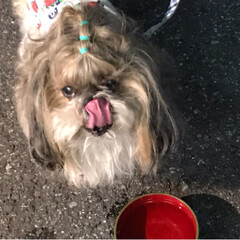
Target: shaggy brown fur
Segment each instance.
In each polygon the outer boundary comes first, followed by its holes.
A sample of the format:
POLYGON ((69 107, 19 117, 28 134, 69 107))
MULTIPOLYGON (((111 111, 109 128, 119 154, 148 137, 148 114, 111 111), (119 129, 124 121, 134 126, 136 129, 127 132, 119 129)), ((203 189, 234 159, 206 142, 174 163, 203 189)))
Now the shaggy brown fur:
POLYGON ((30 36, 25 38, 20 48, 20 57, 17 69, 18 82, 15 89, 16 107, 19 121, 28 140, 32 157, 42 164, 54 170, 57 164, 63 167, 66 177, 77 186, 87 185, 91 186, 102 185, 112 182, 115 178, 125 174, 131 175, 137 163, 145 174, 156 165, 157 159, 161 159, 169 147, 174 143, 176 136, 176 128, 167 106, 160 93, 157 85, 159 74, 155 72, 154 62, 147 52, 145 43, 134 32, 133 24, 128 22, 124 16, 114 15, 106 11, 100 6, 81 6, 81 10, 70 7, 65 8, 47 35, 36 38, 30 36), (104 97, 110 102, 113 119, 113 124, 110 130, 102 136, 96 137, 87 132, 84 127, 88 117, 84 109, 85 101, 98 97, 104 97), (73 96, 68 98, 63 95, 62 90, 66 86, 72 86, 74 90, 73 96), (81 35, 89 36, 91 41, 78 41, 81 35), (88 52, 82 55, 78 51, 83 47, 88 47, 88 52), (90 23, 80 27, 79 23, 84 19, 90 23), (101 144, 102 151, 95 149, 101 144), (109 81, 115 85, 109 88, 109 81), (91 142, 97 145, 88 147, 91 142), (115 145, 109 141, 115 141, 115 145))

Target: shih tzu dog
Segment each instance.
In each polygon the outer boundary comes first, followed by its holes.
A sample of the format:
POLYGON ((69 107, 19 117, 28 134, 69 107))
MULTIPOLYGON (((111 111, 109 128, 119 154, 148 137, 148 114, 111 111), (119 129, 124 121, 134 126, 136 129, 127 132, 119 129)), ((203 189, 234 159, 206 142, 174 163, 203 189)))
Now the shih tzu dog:
POLYGON ((92 187, 109 184, 124 175, 131 176, 136 168, 140 168, 144 174, 149 172, 155 168, 157 160, 161 159, 174 141, 176 133, 175 125, 167 106, 159 90, 159 75, 142 36, 136 33, 133 21, 129 21, 113 7, 109 1, 65 0, 13 0, 14 10, 19 19, 22 38, 19 49, 19 59, 17 69, 18 81, 15 88, 15 96, 17 113, 20 124, 28 140, 31 156, 42 165, 53 170, 60 166, 69 182, 79 187, 84 186, 92 187))

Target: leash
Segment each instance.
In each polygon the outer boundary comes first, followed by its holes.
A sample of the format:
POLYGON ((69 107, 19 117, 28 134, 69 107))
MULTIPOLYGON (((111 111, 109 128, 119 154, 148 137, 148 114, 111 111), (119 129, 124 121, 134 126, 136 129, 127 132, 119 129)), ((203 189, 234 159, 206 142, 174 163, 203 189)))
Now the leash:
POLYGON ((149 28, 144 34, 145 37, 150 38, 152 35, 154 33, 163 25, 170 19, 177 9, 180 2, 180 0, 171 0, 168 8, 166 13, 165 14, 164 19, 163 17, 162 21, 155 25, 149 28))
MULTIPOLYGON (((165 24, 173 15, 177 9, 180 2, 180 0, 170 0, 170 3, 164 17, 161 22, 151 27, 143 34, 146 38, 150 38, 155 32, 159 30, 159 28, 165 24)), ((93 2, 101 2, 106 9, 114 14, 117 14, 117 11, 115 7, 111 4, 109 0, 93 0, 93 2)))

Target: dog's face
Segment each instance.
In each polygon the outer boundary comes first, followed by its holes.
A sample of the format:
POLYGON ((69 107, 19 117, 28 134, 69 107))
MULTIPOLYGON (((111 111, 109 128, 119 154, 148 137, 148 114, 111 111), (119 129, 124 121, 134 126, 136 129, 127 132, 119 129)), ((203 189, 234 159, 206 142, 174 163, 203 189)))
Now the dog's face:
MULTIPOLYGON (((120 70, 117 66, 106 61, 95 58, 89 60, 86 56, 70 55, 61 59, 61 55, 66 55, 59 49, 50 62, 50 71, 43 91, 43 95, 45 100, 44 109, 44 123, 49 126, 49 130, 53 136, 55 141, 60 142, 70 141, 77 133, 81 136, 81 132, 87 132, 96 137, 99 137, 110 132, 119 131, 136 131, 140 120, 144 114, 144 105, 142 98, 148 99, 140 94, 146 94, 142 85, 134 80, 133 76, 138 74, 135 69, 126 68, 120 70), (89 69, 85 69, 87 64, 89 69)), ((73 51, 70 45, 68 51, 73 51)))
POLYGON ((148 171, 152 163, 151 158, 157 155, 156 141, 160 139, 159 145, 164 153, 168 144, 168 133, 162 127, 165 120, 172 121, 166 106, 160 95, 151 70, 150 61, 142 51, 137 48, 131 38, 126 37, 119 17, 114 18, 101 9, 88 7, 82 9, 81 11, 66 7, 54 26, 46 37, 39 41, 31 41, 26 44, 26 50, 19 64, 18 70, 20 81, 16 88, 17 111, 20 122, 25 134, 29 140, 31 155, 38 161, 50 167, 57 163, 63 166, 66 177, 77 186, 86 185, 94 186, 111 182, 118 176, 131 175, 136 165, 140 165, 143 171, 148 171), (79 41, 79 36, 88 36, 90 41, 79 41), (79 27, 80 22, 87 19, 90 23, 79 27), (81 48, 88 49, 84 54, 80 54, 81 48), (154 115, 155 120, 151 121, 154 115))

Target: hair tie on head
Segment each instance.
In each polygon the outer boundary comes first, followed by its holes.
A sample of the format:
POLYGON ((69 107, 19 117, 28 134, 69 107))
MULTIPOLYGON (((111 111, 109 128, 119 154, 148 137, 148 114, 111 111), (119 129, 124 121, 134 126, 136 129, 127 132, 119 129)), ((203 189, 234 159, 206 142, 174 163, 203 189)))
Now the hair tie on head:
MULTIPOLYGON (((86 47, 82 47, 79 51, 80 54, 84 54, 84 53, 88 52, 88 48, 86 47)), ((79 40, 82 41, 84 40, 89 41, 89 37, 84 35, 83 36, 79 36, 79 40)), ((80 22, 80 26, 82 26, 89 23, 87 20, 84 20, 80 22)))
POLYGON ((88 48, 84 47, 80 49, 79 52, 80 54, 84 54, 84 53, 88 52, 88 48))
POLYGON ((80 22, 80 26, 82 26, 89 23, 88 21, 84 20, 80 22))
POLYGON ((79 40, 82 41, 84 40, 89 41, 89 37, 87 36, 79 36, 79 40))

